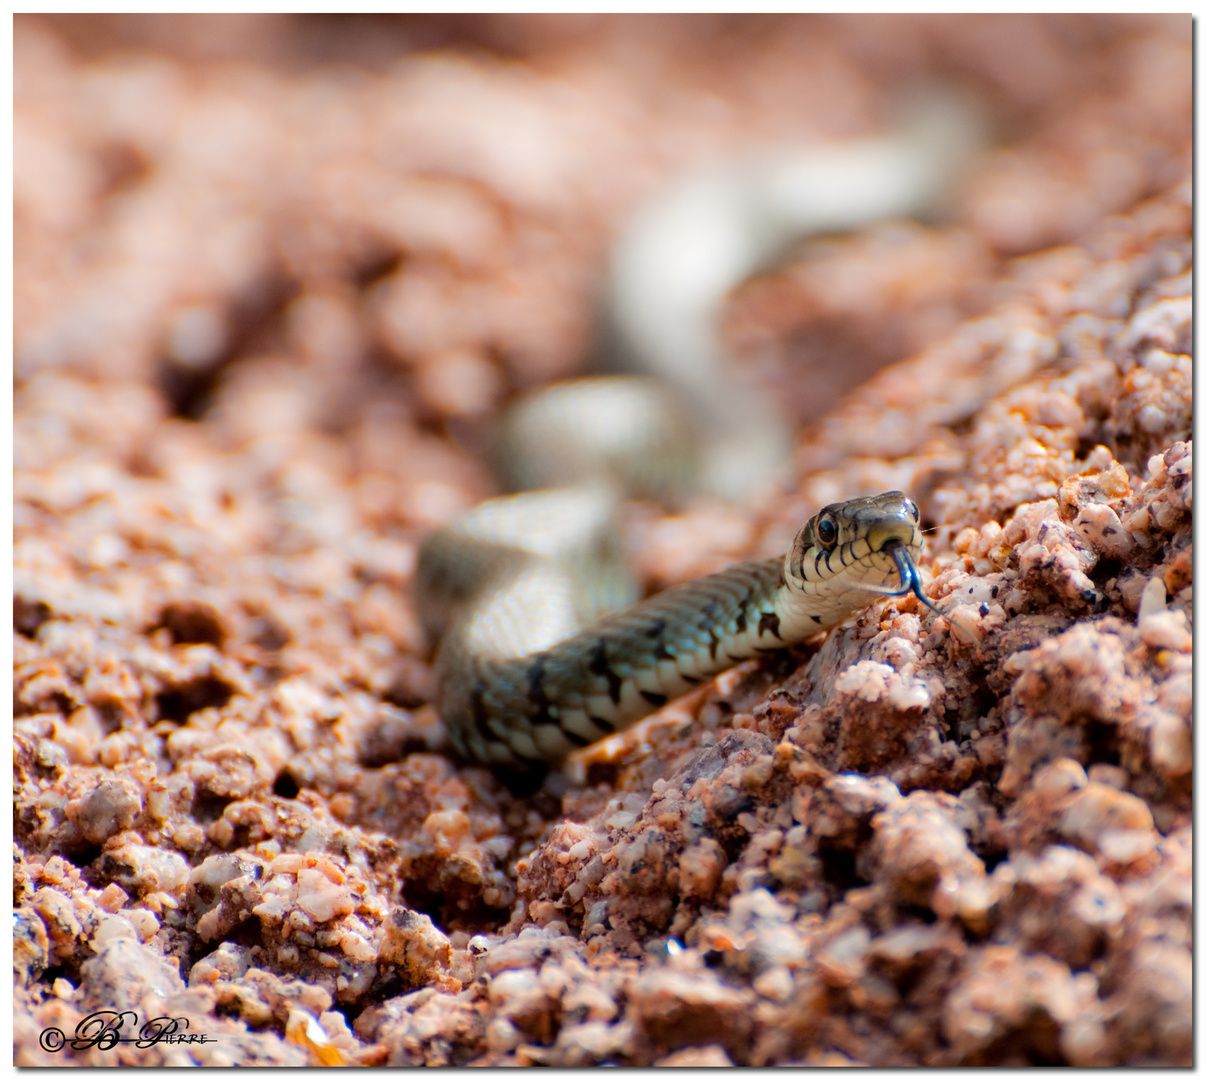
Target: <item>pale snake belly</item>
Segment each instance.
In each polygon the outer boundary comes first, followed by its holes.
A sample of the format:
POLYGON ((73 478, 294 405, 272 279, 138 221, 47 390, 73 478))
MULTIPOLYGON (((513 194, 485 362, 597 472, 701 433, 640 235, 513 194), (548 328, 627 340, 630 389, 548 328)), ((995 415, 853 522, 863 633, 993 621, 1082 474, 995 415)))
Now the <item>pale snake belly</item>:
POLYGON ((598 621, 545 648, 526 651, 522 638, 510 645, 500 626, 501 619, 525 617, 521 611, 482 610, 455 622, 444 638, 437 661, 441 716, 455 748, 467 758, 523 772, 538 763, 557 763, 569 753, 634 724, 671 700, 743 660, 801 642, 839 624, 880 596, 913 593, 926 605, 916 565, 923 544, 916 504, 899 491, 826 506, 801 529, 785 557, 746 562, 670 589, 598 621))

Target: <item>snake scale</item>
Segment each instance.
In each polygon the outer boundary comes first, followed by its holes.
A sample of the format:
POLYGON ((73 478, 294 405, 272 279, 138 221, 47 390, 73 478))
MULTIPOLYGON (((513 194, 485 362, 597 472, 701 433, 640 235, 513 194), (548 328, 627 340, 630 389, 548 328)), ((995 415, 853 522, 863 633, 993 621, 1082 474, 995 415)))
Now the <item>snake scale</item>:
MULTIPOLYGON (((458 621, 444 638, 437 664, 442 717, 455 747, 466 757, 523 772, 535 763, 555 763, 572 751, 628 727, 686 691, 743 660, 804 641, 840 623, 881 595, 914 593, 928 608, 915 563, 923 545, 916 504, 899 491, 827 505, 800 530, 785 557, 745 562, 673 588, 586 627, 546 648, 527 651, 523 642, 510 646, 497 635, 475 640, 474 617, 458 621)), ((484 618, 493 627, 500 616, 486 607, 484 618)))

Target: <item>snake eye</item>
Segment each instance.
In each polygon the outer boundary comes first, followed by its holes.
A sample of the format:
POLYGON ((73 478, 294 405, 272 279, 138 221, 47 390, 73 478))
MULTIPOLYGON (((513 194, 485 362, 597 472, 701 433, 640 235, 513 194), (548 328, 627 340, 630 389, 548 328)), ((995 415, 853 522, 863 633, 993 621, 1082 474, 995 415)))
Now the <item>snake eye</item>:
POLYGON ((911 499, 907 497, 904 501, 904 507, 911 517, 916 521, 918 521, 920 516, 919 510, 915 502, 911 499))
POLYGON ((828 547, 836 541, 837 537, 837 528, 832 519, 828 517, 823 517, 818 522, 816 528, 816 536, 819 542, 828 547))

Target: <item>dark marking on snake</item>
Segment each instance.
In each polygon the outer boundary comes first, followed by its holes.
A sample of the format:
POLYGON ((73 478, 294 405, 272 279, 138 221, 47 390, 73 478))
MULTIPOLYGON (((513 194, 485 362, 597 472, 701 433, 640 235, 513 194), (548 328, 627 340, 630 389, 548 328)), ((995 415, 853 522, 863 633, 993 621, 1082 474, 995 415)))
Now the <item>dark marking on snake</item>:
POLYGON ((810 618, 819 625, 821 625, 823 621, 821 617, 815 614, 810 614, 810 618))
POLYGON ((545 669, 545 656, 538 656, 533 662, 528 672, 528 699, 537 709, 539 714, 545 713, 550 705, 550 701, 544 689, 543 684, 545 669))
POLYGON ((703 678, 687 673, 680 671, 679 676, 684 682, 690 685, 698 685, 705 681, 703 678))
POLYGON ((600 637, 592 653, 588 669, 592 674, 604 677, 607 682, 609 696, 614 705, 619 705, 623 686, 623 679, 612 670, 607 658, 606 640, 600 637))
POLYGON ((476 725, 481 729, 486 726, 488 718, 485 704, 483 684, 476 680, 470 695, 471 714, 476 725))
POLYGON ((611 734, 615 732, 615 726, 609 721, 605 719, 597 717, 591 714, 586 714, 588 720, 602 731, 611 734))
POLYGON ((667 649, 665 639, 666 621, 658 618, 645 632, 645 636, 657 639, 651 654, 656 660, 674 660, 676 656, 667 649))
POLYGON ((710 659, 715 661, 717 649, 720 643, 720 638, 717 636, 714 628, 710 626, 707 628, 709 632, 709 649, 710 659))
POLYGON ((735 619, 736 632, 740 634, 745 633, 747 628, 747 610, 751 605, 755 596, 755 591, 753 587, 748 586, 743 597, 739 603, 739 609, 738 614, 735 619))
POLYGON ((758 626, 758 636, 761 638, 765 631, 768 631, 781 640, 783 640, 780 631, 780 620, 778 614, 775 611, 763 613, 760 618, 758 626))
POLYGON ((648 703, 656 708, 660 708, 665 705, 668 700, 668 696, 664 694, 648 691, 644 689, 640 689, 640 694, 648 703))
POLYGON ((559 725, 555 725, 560 733, 564 738, 578 747, 583 747, 591 744, 592 740, 584 737, 574 731, 559 725))

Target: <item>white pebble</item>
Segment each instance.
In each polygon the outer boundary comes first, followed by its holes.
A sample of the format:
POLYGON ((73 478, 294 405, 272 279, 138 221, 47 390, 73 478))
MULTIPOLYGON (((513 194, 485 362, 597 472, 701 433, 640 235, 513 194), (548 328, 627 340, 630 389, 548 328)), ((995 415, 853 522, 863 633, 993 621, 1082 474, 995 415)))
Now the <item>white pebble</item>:
POLYGON ((1163 610, 1148 614, 1141 614, 1138 624, 1141 639, 1150 647, 1156 649, 1166 649, 1177 652, 1190 653, 1192 648, 1192 636, 1189 630, 1186 616, 1182 611, 1163 610))
POLYGON ((1167 600, 1167 592, 1163 580, 1158 576, 1153 576, 1145 586, 1140 597, 1138 616, 1138 621, 1142 621, 1148 616, 1164 611, 1167 600))

